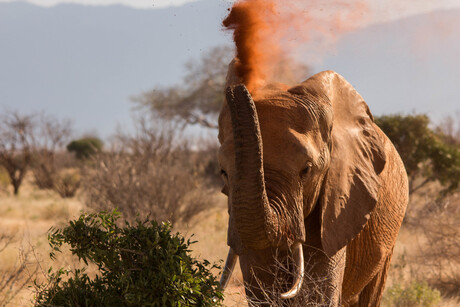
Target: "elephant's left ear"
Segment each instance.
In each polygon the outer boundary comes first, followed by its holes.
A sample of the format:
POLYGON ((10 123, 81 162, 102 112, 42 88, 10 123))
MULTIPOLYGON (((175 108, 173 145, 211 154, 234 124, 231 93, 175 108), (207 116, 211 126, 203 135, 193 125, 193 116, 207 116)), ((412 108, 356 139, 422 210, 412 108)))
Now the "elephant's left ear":
POLYGON ((327 255, 332 256, 359 234, 365 226, 377 203, 380 186, 380 180, 379 176, 385 165, 386 159, 382 137, 377 130, 367 104, 357 92, 343 77, 332 71, 328 71, 317 74, 303 83, 315 95, 319 95, 332 106, 333 116, 331 154, 331 164, 323 188, 321 199, 321 236, 322 246, 327 255))

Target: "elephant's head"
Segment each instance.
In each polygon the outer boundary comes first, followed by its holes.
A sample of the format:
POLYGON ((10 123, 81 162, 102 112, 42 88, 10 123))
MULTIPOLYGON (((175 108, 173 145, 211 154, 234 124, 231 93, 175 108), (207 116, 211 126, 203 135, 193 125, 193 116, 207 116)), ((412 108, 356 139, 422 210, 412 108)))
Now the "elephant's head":
MULTIPOLYGON (((378 175, 385 165, 384 149, 374 125, 371 113, 360 95, 339 75, 331 71, 322 72, 296 86, 272 85, 260 90, 253 97, 230 71, 226 93, 226 103, 223 107, 219 119, 219 140, 221 144, 219 157, 224 183, 223 193, 229 196, 229 216, 228 243, 230 250, 226 268, 221 282, 225 285, 237 256, 267 249, 276 249, 294 252, 300 269, 303 265, 301 244, 314 242, 327 256, 332 256, 346 245, 363 229, 376 203, 380 184, 378 175)), ((294 285, 283 297, 288 298, 294 296, 301 285, 303 272, 298 272, 294 285)))

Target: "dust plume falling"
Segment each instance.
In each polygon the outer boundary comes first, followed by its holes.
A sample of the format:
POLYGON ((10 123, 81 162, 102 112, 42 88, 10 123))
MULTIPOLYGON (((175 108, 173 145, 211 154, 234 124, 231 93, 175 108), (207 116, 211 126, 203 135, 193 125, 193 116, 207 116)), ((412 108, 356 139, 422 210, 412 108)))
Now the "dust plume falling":
MULTIPOLYGON (((236 73, 252 93, 262 86, 267 82, 281 82, 278 72, 286 71, 285 67, 280 67, 281 63, 286 63, 299 56, 305 58, 309 52, 304 50, 314 44, 317 53, 329 47, 331 42, 335 42, 339 34, 356 29, 359 25, 364 24, 367 7, 364 0, 319 0, 301 1, 251 0, 237 0, 233 6, 229 15, 222 23, 227 29, 232 30, 237 52, 236 73)), ((302 59, 309 61, 313 59, 302 59)))
POLYGON ((254 91, 261 81, 266 79, 269 60, 277 53, 278 46, 267 39, 266 34, 273 25, 270 24, 269 19, 276 14, 274 1, 268 0, 253 0, 251 1, 238 1, 233 7, 228 17, 223 21, 223 25, 228 28, 234 30, 234 39, 237 49, 237 53, 236 72, 250 91, 254 91))

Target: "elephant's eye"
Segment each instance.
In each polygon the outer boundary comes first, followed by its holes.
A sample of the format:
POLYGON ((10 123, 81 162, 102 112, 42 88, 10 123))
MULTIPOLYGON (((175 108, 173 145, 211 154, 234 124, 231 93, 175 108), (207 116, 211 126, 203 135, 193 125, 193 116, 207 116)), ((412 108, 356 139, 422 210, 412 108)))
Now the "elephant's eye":
POLYGON ((221 175, 226 178, 228 177, 227 173, 222 169, 221 170, 221 175))
POLYGON ((304 169, 300 172, 301 177, 303 177, 307 175, 310 171, 312 165, 311 163, 307 163, 307 164, 304 169))

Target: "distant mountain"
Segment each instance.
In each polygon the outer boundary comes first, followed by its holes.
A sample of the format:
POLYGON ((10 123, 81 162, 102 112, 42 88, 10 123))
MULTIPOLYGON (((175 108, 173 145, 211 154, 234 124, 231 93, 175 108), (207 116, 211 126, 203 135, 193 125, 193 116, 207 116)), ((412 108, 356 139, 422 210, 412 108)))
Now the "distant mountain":
MULTIPOLYGON (((169 85, 180 81, 184 63, 191 58, 197 58, 212 46, 231 43, 230 36, 221 30, 221 21, 227 13, 228 2, 224 0, 201 0, 184 6, 150 10, 138 10, 120 6, 97 7, 73 5, 60 5, 49 9, 18 2, 0 3, 0 108, 13 108, 25 111, 43 110, 61 117, 72 118, 79 133, 96 129, 105 137, 114 131, 118 122, 123 130, 130 127, 130 97, 158 85, 169 85)), ((374 114, 418 111, 425 112, 437 119, 460 107, 460 9, 412 17, 387 24, 373 26, 350 33, 340 39, 335 55, 325 55, 322 64, 314 66, 315 70, 335 69, 354 85, 369 104, 374 114)))
POLYGON ((407 18, 386 24, 377 25, 362 29, 342 37, 338 44, 335 55, 326 57, 323 63, 317 66, 315 70, 333 69, 341 74, 354 85, 369 105, 371 110, 375 114, 394 113, 400 112, 407 113, 415 112, 428 114, 433 120, 438 122, 444 117, 460 109, 460 9, 446 11, 441 11, 407 18))

